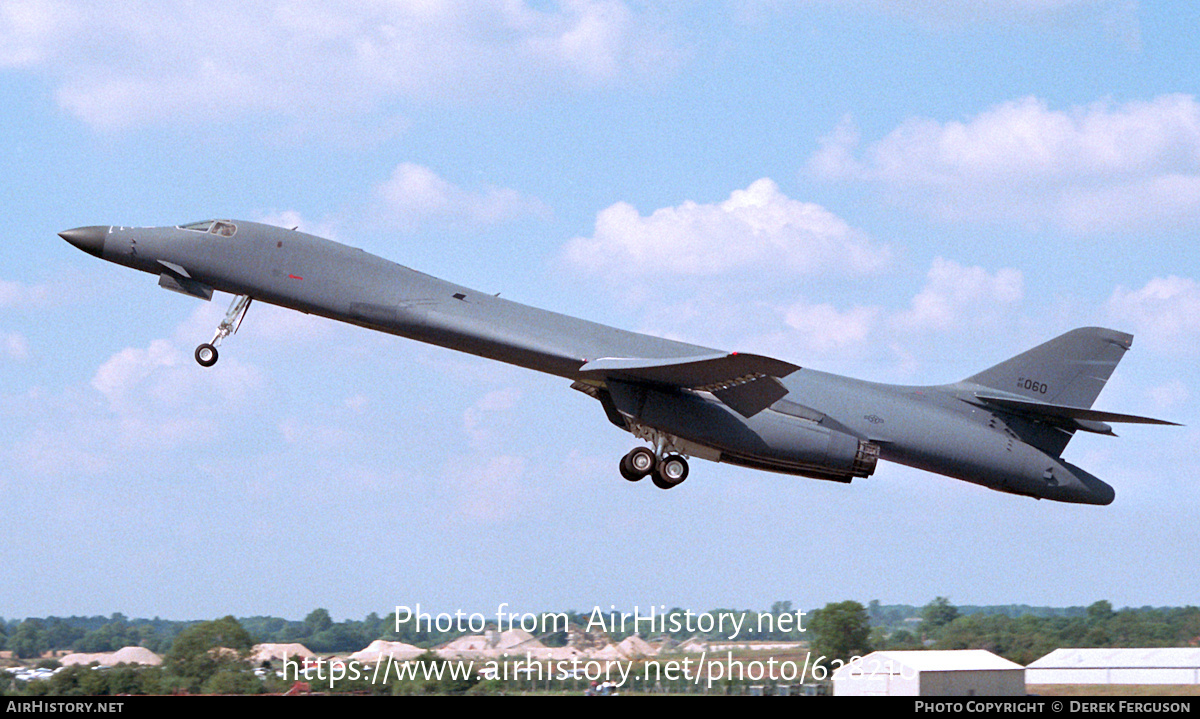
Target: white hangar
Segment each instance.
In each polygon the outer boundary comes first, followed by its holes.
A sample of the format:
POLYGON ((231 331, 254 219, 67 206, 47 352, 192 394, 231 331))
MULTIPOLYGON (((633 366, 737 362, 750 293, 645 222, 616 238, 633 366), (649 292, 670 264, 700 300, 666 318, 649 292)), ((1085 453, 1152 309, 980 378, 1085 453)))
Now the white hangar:
POLYGON ((834 696, 884 695, 891 696, 1015 696, 1025 695, 1025 668, 985 650, 956 650, 934 651, 917 650, 913 651, 880 651, 869 654, 857 662, 840 668, 833 676, 834 696))
POLYGON ((1026 670, 1026 681, 1031 684, 1147 684, 1200 685, 1200 648, 1065 648, 1056 650, 1030 664, 1026 670))

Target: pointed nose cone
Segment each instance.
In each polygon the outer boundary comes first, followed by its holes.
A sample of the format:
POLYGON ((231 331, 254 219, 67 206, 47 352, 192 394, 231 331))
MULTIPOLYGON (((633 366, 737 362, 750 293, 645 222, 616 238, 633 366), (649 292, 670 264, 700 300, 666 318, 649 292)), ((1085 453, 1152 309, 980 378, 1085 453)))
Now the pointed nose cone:
POLYGON ((58 233, 62 238, 81 250, 98 257, 102 257, 104 242, 110 228, 103 226, 88 226, 68 230, 58 233))

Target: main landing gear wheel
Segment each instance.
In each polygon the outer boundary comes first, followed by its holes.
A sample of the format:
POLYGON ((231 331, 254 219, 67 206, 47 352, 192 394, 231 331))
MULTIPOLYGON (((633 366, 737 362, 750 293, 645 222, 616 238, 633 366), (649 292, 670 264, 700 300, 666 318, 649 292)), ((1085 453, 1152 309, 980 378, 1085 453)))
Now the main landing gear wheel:
POLYGON ((647 476, 651 477, 653 484, 661 489, 669 489, 679 485, 687 478, 689 471, 687 459, 678 454, 668 454, 660 458, 651 449, 644 447, 636 447, 621 459, 619 467, 621 475, 629 481, 636 482, 647 476))
POLYGON ((664 457, 658 463, 652 474, 652 482, 661 489, 670 489, 682 483, 688 477, 689 469, 686 459, 676 453, 664 457))
POLYGON ((194 356, 197 363, 204 367, 211 367, 217 362, 219 355, 216 347, 209 343, 205 343, 200 345, 196 348, 194 356))
POLYGON ((640 480, 655 470, 656 458, 652 451, 644 447, 636 447, 623 457, 620 463, 620 473, 626 480, 635 482, 640 480))

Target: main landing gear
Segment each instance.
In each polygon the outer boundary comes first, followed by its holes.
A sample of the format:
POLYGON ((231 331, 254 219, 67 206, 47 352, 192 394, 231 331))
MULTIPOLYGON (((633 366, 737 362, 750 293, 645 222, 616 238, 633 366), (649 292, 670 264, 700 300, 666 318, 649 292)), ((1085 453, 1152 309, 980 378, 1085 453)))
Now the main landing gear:
POLYGON ((235 333, 239 327, 252 300, 248 295, 238 295, 233 299, 225 318, 221 321, 211 342, 202 344, 197 347, 194 354, 197 363, 204 367, 211 367, 217 362, 219 355, 217 348, 225 337, 235 333))
POLYGON ((687 461, 681 454, 656 452, 646 447, 636 447, 623 457, 620 463, 620 473, 625 479, 635 482, 649 475, 654 485, 662 489, 670 489, 680 484, 687 478, 689 470, 687 461))

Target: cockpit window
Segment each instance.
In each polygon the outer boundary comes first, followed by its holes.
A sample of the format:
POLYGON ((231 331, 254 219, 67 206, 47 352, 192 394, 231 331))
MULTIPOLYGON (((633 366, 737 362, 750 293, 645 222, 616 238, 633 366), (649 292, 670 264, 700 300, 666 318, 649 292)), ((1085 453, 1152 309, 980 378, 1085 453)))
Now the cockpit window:
POLYGON ((225 237, 231 237, 236 234, 237 228, 235 224, 229 221, 216 221, 211 220, 207 221, 197 222, 179 226, 183 229, 206 233, 210 233, 225 237))

